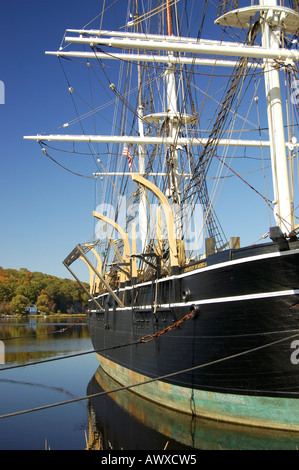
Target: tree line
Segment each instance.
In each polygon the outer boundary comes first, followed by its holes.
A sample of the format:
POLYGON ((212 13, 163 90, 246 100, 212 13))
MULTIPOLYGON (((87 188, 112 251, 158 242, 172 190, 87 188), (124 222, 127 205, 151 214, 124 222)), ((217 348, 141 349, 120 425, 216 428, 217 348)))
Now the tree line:
POLYGON ((0 266, 0 314, 8 315, 9 314, 25 314, 26 307, 33 305, 37 306, 38 311, 44 314, 57 313, 81 313, 88 300, 88 296, 76 282, 68 279, 64 279, 38 272, 32 272, 25 268, 19 270, 13 269, 5 269, 0 266))

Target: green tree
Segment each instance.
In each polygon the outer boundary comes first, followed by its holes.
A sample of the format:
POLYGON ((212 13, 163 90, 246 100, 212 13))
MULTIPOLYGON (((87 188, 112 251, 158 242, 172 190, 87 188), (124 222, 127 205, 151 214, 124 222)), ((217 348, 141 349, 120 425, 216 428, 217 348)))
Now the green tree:
POLYGON ((28 298, 30 303, 30 304, 34 304, 36 300, 39 293, 39 289, 36 290, 34 284, 31 282, 27 282, 29 283, 22 284, 18 286, 15 290, 15 295, 17 295, 19 294, 24 296, 28 298))
POLYGON ((36 301, 36 306, 38 310, 39 311, 45 314, 48 314, 49 312, 49 299, 46 293, 43 293, 39 295, 36 301))
POLYGON ((11 304, 15 313, 21 314, 25 314, 25 310, 26 306, 30 305, 30 302, 28 298, 21 294, 18 294, 14 296, 11 301, 11 304))
POLYGON ((25 268, 21 268, 19 271, 15 269, 6 269, 0 268, 0 313, 11 311, 16 312, 23 312, 26 306, 38 303, 39 310, 45 312, 49 311, 55 313, 59 311, 66 313, 70 312, 74 303, 86 304, 87 300, 87 296, 81 289, 76 282, 69 279, 63 279, 38 272, 32 272, 25 268))
POLYGON ((0 302, 0 313, 5 315, 9 315, 13 314, 13 309, 11 303, 12 302, 0 302))

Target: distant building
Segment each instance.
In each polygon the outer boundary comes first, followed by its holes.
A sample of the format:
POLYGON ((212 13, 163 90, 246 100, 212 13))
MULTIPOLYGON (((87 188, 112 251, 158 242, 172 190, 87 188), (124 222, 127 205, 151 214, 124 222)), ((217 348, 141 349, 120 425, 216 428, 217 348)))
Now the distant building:
POLYGON ((25 309, 26 314, 37 314, 39 313, 37 307, 35 306, 27 306, 25 309))

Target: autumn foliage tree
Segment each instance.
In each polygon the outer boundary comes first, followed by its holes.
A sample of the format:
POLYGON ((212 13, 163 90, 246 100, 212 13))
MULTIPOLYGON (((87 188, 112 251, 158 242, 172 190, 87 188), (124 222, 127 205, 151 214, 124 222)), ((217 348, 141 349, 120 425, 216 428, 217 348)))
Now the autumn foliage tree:
POLYGON ((19 270, 11 269, 4 269, 0 266, 0 313, 4 314, 13 313, 25 313, 25 308, 30 305, 36 305, 39 311, 46 314, 59 312, 64 313, 73 313, 75 309, 78 310, 87 303, 87 296, 76 282, 68 279, 63 279, 38 272, 30 272, 25 267, 19 270))

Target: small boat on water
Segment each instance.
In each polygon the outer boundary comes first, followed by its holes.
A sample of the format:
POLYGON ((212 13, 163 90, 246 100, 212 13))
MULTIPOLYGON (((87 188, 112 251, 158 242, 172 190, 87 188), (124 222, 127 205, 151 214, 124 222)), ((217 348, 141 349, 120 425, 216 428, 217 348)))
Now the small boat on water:
MULTIPOLYGON (((105 79, 104 93, 108 93, 115 110, 112 114, 103 106, 104 94, 97 96, 101 104, 92 103, 89 112, 76 118, 81 126, 87 117, 100 118, 102 130, 111 118, 111 131, 104 135, 86 128, 82 134, 41 134, 25 138, 38 141, 46 155, 51 151, 49 142, 71 143, 73 152, 83 153, 80 146, 86 144, 97 168, 91 176, 97 181, 99 198, 93 214, 96 223, 95 232, 88 242, 77 245, 64 260, 64 265, 80 283, 72 264, 82 259, 90 270, 89 310, 88 321, 91 338, 102 367, 114 380, 143 397, 166 407, 210 419, 259 427, 299 431, 299 277, 298 170, 299 52, 298 47, 299 13, 298 2, 269 0, 239 2, 230 0, 196 2, 180 0, 130 1, 117 3, 123 19, 121 27, 111 30, 104 29, 105 15, 101 15, 100 27, 67 30, 63 39, 68 46, 47 54, 57 55, 62 65, 64 60, 80 60, 96 73, 98 88, 105 79), (257 238, 244 245, 236 232, 238 226, 242 232, 257 233, 257 238), (220 224, 221 218, 233 233, 225 234, 220 224), (221 207, 221 217, 216 216, 216 208, 221 207), (205 31, 210 32, 208 40, 202 37, 205 31)), ((74 89, 68 86, 73 100, 74 89)))

